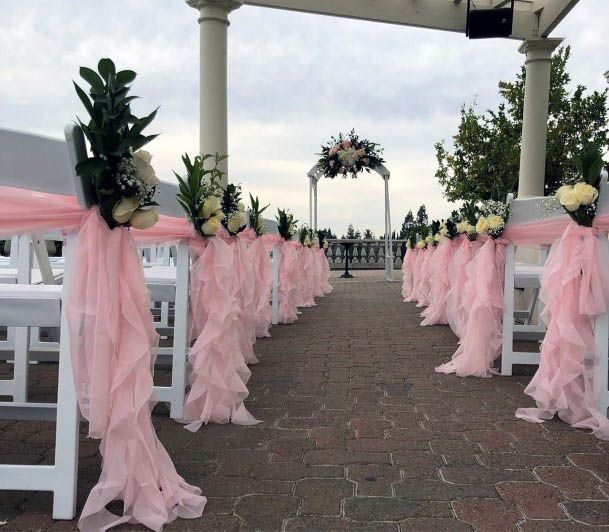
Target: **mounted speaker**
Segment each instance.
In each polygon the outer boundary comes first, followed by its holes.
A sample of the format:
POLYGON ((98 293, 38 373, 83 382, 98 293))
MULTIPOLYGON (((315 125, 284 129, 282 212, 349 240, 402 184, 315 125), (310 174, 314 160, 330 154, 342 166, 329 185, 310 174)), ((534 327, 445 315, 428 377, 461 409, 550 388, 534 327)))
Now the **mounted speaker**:
POLYGON ((476 9, 470 10, 470 4, 471 0, 468 0, 466 30, 466 36, 471 39, 494 38, 500 37, 505 38, 511 36, 513 24, 514 6, 514 0, 511 3, 511 7, 507 8, 485 9, 476 9))

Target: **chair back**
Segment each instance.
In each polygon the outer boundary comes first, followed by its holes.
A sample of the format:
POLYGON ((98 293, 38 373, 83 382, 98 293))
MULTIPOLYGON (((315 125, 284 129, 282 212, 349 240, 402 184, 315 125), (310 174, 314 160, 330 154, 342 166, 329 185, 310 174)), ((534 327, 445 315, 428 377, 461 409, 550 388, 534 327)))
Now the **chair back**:
POLYGON ((7 129, 0 128, 0 185, 16 187, 43 192, 70 195, 75 195, 74 184, 71 178, 70 163, 66 149, 66 143, 59 139, 7 129))
POLYGON ((182 218, 186 215, 178 203, 176 197, 178 190, 178 184, 162 181, 157 185, 157 189, 155 199, 159 205, 157 208, 160 214, 175 217, 182 218))
POLYGON ((506 227, 525 224, 553 218, 568 218, 568 214, 564 210, 554 196, 519 198, 515 198, 510 194, 508 197, 508 204, 510 208, 510 213, 506 227))
POLYGON ((266 227, 267 233, 277 235, 279 235, 278 226, 278 224, 276 220, 274 220, 263 218, 263 221, 266 227))
POLYGON ((64 134, 67 146, 67 151, 70 167, 70 176, 73 183, 73 191, 82 207, 88 208, 96 203, 95 199, 96 197, 93 184, 88 179, 78 176, 75 169, 76 165, 87 158, 87 150, 83 132, 80 127, 74 124, 67 124, 64 129, 64 134))
POLYGON ((608 174, 606 170, 603 170, 601 173, 599 196, 597 204, 597 215, 609 215, 609 191, 608 174))

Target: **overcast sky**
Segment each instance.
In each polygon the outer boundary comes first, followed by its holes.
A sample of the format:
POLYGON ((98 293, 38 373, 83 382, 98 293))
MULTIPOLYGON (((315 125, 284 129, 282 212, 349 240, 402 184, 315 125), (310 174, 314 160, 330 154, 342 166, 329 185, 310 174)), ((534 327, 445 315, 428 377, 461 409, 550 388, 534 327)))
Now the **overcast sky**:
MULTIPOLYGON (((243 6, 232 14, 229 32, 229 142, 231 179, 276 208, 290 208, 302 222, 308 219, 308 187, 306 173, 315 162, 320 145, 334 134, 354 128, 362 136, 382 144, 391 175, 390 186, 393 223, 397 230, 406 212, 425 202, 432 217, 440 218, 451 211, 435 179, 434 142, 454 135, 461 103, 476 101, 481 110, 497 105, 497 81, 514 77, 523 62, 516 40, 468 41, 463 35, 243 6)), ((134 108, 138 115, 162 105, 151 131, 163 134, 146 148, 153 152, 155 168, 162 179, 172 180, 172 169, 181 169, 180 154, 198 151, 198 14, 181 0, 2 0, 0 43, 0 126, 61 137, 64 124, 83 112, 71 86, 80 65, 95 66, 99 57, 112 57, 120 68, 132 68, 139 74, 132 92, 143 97, 134 108)), ((607 86, 602 74, 609 69, 609 0, 582 0, 553 34, 564 37, 574 50, 569 69, 575 83, 582 83, 595 90, 607 86)), ((319 226, 330 226, 341 236, 350 221, 359 229, 371 228, 377 235, 383 231, 383 186, 380 177, 365 174, 358 179, 322 180, 319 187, 319 226)))

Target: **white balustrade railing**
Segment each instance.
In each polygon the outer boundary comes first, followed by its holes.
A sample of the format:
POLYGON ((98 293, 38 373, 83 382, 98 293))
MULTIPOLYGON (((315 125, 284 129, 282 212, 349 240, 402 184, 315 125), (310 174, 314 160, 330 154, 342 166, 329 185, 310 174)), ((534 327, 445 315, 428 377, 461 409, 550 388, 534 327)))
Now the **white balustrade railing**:
MULTIPOLYGON (((349 265, 350 269, 384 269, 385 265, 385 254, 384 252, 385 240, 377 239, 361 239, 351 248, 349 258, 349 265)), ((339 244, 337 240, 329 239, 326 253, 331 269, 338 270, 344 268, 345 256, 345 248, 339 244)), ((397 239, 392 241, 392 251, 394 267, 401 267, 403 258, 406 251, 406 240, 397 239)))

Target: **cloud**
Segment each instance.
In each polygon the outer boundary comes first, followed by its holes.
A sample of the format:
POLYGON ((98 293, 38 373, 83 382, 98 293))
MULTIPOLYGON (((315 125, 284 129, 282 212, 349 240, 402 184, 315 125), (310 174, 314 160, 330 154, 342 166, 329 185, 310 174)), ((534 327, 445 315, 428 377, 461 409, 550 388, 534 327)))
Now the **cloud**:
MULTIPOLYGON (((393 223, 398 228, 405 213, 425 202, 433 218, 444 216, 450 212, 435 178, 434 142, 450 138, 457 127, 460 104, 476 100, 481 110, 497 105, 497 81, 514 77, 523 63, 516 40, 468 41, 463 35, 245 6, 232 13, 229 34, 229 127, 230 169, 234 180, 273 207, 290 207, 301 221, 308 220, 308 185, 306 173, 315 162, 320 145, 332 135, 355 127, 359 134, 382 144, 391 174, 390 186, 393 223)), ((64 124, 83 112, 71 86, 80 65, 94 65, 101 56, 112 56, 120 67, 135 69, 139 75, 133 92, 142 97, 134 108, 140 115, 162 105, 152 130, 163 132, 150 146, 159 175, 171 181, 173 169, 180 171, 180 154, 198 151, 198 13, 179 0, 123 0, 39 1, 3 0, 3 30, 0 34, 0 126, 60 136, 64 124)), ((383 183, 378 176, 366 175, 357 180, 323 180, 319 187, 319 223, 342 234, 350 221, 361 229, 368 227, 378 234, 383 232, 383 183)), ((583 83, 591 89, 605 88, 606 44, 607 0, 588 0, 579 4, 555 32, 574 47, 570 68, 574 84, 583 83)))

